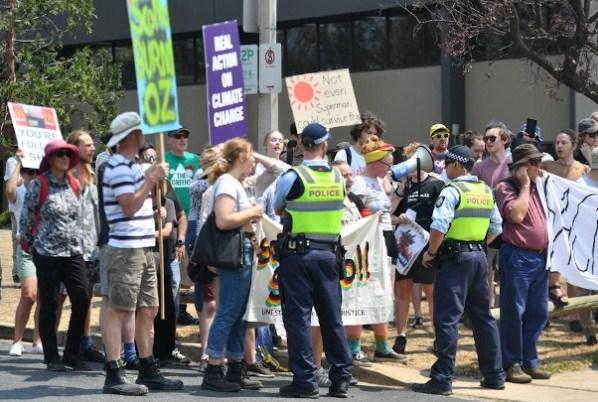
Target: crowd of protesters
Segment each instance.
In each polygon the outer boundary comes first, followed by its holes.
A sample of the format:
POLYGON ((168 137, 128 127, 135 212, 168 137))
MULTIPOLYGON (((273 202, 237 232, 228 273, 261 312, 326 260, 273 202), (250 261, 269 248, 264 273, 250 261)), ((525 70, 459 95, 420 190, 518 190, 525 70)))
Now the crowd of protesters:
MULTIPOLYGON (((269 353, 282 327, 249 328, 243 318, 256 262, 255 223, 264 216, 280 222, 281 188, 294 192, 285 172, 298 165, 331 164, 344 178, 343 226, 379 211, 389 261, 394 264, 398 255, 394 227, 411 221, 408 212, 415 211, 415 222, 427 231, 447 234, 449 224, 441 219, 436 211, 446 207, 446 197, 458 196, 460 190, 450 190, 453 179, 460 177, 492 188, 496 211, 489 230, 496 236, 502 219, 502 240, 485 247, 483 284, 471 294, 488 293, 468 302, 474 329, 496 337, 496 348, 484 351, 486 367, 502 360, 492 379, 482 380, 482 386, 501 389, 503 381, 522 383, 551 377, 538 366, 537 340, 547 324, 549 299, 559 308, 569 304, 568 296, 588 294, 587 290, 562 285, 567 279, 546 270, 547 224, 534 179, 544 171, 598 189, 598 112, 580 121, 577 130, 564 129, 555 134, 555 158, 547 158, 540 126, 530 134, 524 124, 515 134, 500 120, 491 121, 482 133, 469 132, 454 138, 444 124, 431 124, 428 145, 412 142, 398 148, 384 141, 385 125, 371 113, 362 114, 362 123, 351 128, 352 143, 330 149, 325 160, 301 137, 329 141, 329 134, 311 126, 299 134, 293 124, 289 141, 278 130, 267 134, 264 143, 265 155, 259 154, 248 140, 236 138, 194 154, 188 150, 189 130, 183 127, 168 133, 165 163, 160 163, 155 147, 145 142, 138 113, 128 112, 116 116, 103 140, 106 149, 97 155, 92 135, 80 129, 47 145, 39 169, 23 168, 20 159, 23 151, 18 149, 7 165, 5 179, 13 232, 13 280, 20 283, 21 294, 15 316, 14 342, 8 354, 18 356, 25 352, 43 354, 48 371, 91 370, 87 362, 104 362, 106 374, 103 392, 127 395, 144 395, 150 390, 178 390, 184 383, 161 375, 160 367, 191 362, 177 349, 176 323, 200 325, 202 388, 218 391, 262 388, 262 383, 250 376, 273 377, 272 371, 284 370, 269 353), (186 269, 198 234, 212 213, 219 230, 243 228, 243 263, 235 270, 211 268, 189 279, 186 269), (389 178, 392 165, 412 157, 420 145, 429 146, 434 163, 430 173, 419 169, 395 182, 389 178), (101 323, 103 348, 92 345, 90 334, 90 305, 94 290, 102 295, 101 323), (58 355, 57 328, 65 295, 69 297, 72 307, 64 353, 58 355), (180 288, 194 285, 196 320, 180 301, 180 288), (26 350, 23 343, 25 326, 33 310, 36 317, 32 348, 26 350), (501 324, 481 324, 495 305, 500 305, 501 324), (160 264, 165 266, 165 299, 158 298, 160 264), (139 371, 135 384, 128 381, 124 368, 139 371), (164 306, 165 320, 157 312, 164 306)), ((457 335, 444 319, 463 319, 463 305, 457 315, 450 311, 449 294, 434 290, 436 271, 433 262, 439 243, 431 240, 407 274, 394 273, 396 339, 389 339, 389 321, 372 324, 376 344, 371 357, 361 348, 362 326, 348 326, 344 328, 345 349, 351 352, 353 366, 366 365, 372 360, 404 361, 409 350, 407 339, 410 305, 415 309, 412 327, 422 326, 421 297, 424 292, 437 336, 429 341, 438 358, 430 382, 414 390, 442 394, 450 393, 456 345, 446 339, 457 335)), ((315 386, 331 386, 332 396, 346 397, 346 390, 335 385, 348 366, 334 365, 330 373, 321 364, 327 336, 315 326, 310 333, 289 333, 289 342, 299 338, 313 347, 313 356, 304 367, 293 369, 315 376, 304 383, 312 389, 291 391, 290 396, 313 396, 315 386)), ((584 332, 588 346, 598 344, 590 311, 570 317, 571 331, 584 332)), ((340 358, 345 350, 328 351, 340 358)))

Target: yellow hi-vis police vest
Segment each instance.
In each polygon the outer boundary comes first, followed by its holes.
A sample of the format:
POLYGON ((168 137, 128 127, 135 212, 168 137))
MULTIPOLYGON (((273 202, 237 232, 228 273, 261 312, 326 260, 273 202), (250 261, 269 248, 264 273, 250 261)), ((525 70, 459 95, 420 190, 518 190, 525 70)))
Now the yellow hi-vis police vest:
POLYGON ((301 165, 293 168, 304 186, 304 192, 298 199, 287 201, 286 210, 292 220, 290 234, 303 234, 309 239, 318 241, 333 242, 337 240, 341 230, 341 223, 343 214, 344 182, 340 171, 335 168, 327 172, 317 171, 301 165))
POLYGON ((446 235, 446 239, 465 242, 478 242, 484 240, 486 237, 490 222, 490 217, 494 207, 494 198, 491 189, 482 181, 475 182, 454 180, 446 184, 458 190, 460 201, 454 215, 454 218, 446 235))

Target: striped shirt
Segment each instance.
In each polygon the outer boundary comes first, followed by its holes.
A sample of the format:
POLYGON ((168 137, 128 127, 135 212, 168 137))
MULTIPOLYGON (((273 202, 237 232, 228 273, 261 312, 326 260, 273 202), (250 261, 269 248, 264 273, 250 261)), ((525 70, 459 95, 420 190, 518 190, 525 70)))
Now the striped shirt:
POLYGON ((120 248, 142 248, 155 246, 154 219, 152 201, 149 193, 141 208, 135 214, 132 218, 127 217, 117 200, 118 197, 127 194, 133 194, 141 188, 145 179, 139 164, 126 158, 120 154, 113 154, 107 163, 103 178, 103 198, 104 208, 109 229, 109 235, 108 244, 113 247, 120 248))

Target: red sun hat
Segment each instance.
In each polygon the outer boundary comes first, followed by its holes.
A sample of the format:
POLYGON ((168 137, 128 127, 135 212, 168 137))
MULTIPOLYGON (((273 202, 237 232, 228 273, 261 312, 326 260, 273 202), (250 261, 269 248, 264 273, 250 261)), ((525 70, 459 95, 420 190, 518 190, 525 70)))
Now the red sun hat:
POLYGON ((45 154, 40 164, 39 171, 40 174, 46 172, 49 168, 49 158, 55 153, 61 150, 68 150, 71 154, 69 166, 69 170, 73 169, 79 162, 80 158, 79 150, 76 146, 69 144, 65 141, 61 139, 57 140, 53 140, 46 145, 44 150, 45 154))

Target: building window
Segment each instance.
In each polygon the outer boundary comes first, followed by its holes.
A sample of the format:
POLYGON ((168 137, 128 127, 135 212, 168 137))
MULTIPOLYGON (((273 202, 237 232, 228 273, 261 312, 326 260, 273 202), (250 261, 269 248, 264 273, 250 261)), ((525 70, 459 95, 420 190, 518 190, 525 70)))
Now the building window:
POLYGON ((387 66, 387 55, 386 51, 387 47, 386 22, 386 17, 367 17, 358 19, 353 22, 353 67, 357 70, 371 70, 382 69, 387 66))
POLYGON ((301 26, 288 28, 286 32, 286 75, 293 75, 319 71, 318 54, 317 27, 315 23, 313 24, 306 24, 301 26))
POLYGON ((195 56, 194 41, 193 37, 188 37, 186 38, 177 38, 172 40, 176 75, 177 85, 184 85, 193 84, 196 79, 196 74, 197 64, 195 56))
POLYGON ((390 66, 400 68, 418 66, 425 64, 425 38, 423 26, 417 27, 417 23, 412 16, 397 16, 389 17, 389 56, 390 66))
POLYGON ((196 37, 195 41, 197 58, 196 68, 197 75, 195 83, 203 84, 206 80, 205 63, 204 48, 203 39, 200 34, 196 37))
POLYGON ((134 57, 131 42, 122 42, 114 44, 114 61, 121 64, 122 76, 122 82, 125 89, 136 89, 136 77, 135 72, 134 57))
POLYGON ((351 67, 351 37, 350 22, 340 22, 336 23, 323 23, 319 24, 319 42, 320 64, 322 70, 328 70, 351 67))

